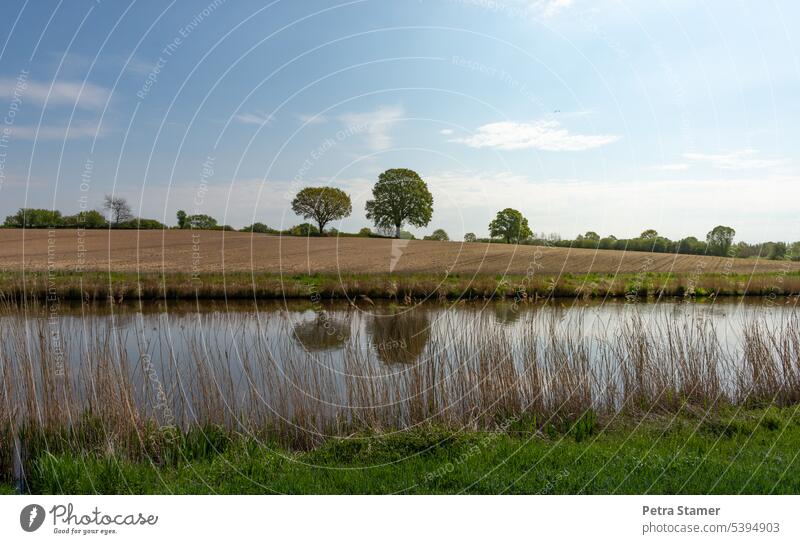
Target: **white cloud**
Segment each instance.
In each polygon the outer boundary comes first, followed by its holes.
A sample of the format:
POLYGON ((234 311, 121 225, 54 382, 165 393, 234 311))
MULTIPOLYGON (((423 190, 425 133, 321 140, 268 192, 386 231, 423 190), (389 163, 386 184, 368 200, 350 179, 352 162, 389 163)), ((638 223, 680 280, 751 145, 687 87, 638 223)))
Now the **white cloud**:
POLYGON ((555 120, 543 120, 532 123, 504 122, 491 123, 482 126, 470 137, 452 140, 476 148, 488 147, 507 150, 528 149, 538 149, 548 151, 580 151, 599 147, 618 141, 620 136, 606 134, 594 135, 572 134, 555 120))
POLYGON ((367 144, 372 150, 379 151, 389 149, 392 145, 392 140, 389 132, 396 123, 405 116, 404 108, 398 106, 384 106, 370 112, 346 113, 339 116, 339 120, 354 132, 363 133, 367 140, 367 144))
POLYGON ((16 125, 11 127, 10 131, 13 138, 25 140, 58 140, 100 137, 106 134, 105 128, 101 126, 98 131, 98 126, 96 123, 82 122, 77 122, 70 125, 56 126, 50 126, 16 125))
POLYGON ((689 169, 690 165, 687 163, 669 163, 667 164, 663 164, 653 167, 654 170, 667 171, 684 171, 689 169))
POLYGON ((442 129, 441 131, 440 129, 440 134, 445 135, 451 135, 455 132, 451 129, 442 129))
MULTIPOLYGON (((57 81, 52 85, 45 83, 28 80, 22 93, 23 103, 30 101, 42 105, 76 105, 83 109, 93 110, 102 109, 105 105, 109 96, 109 89, 88 82, 76 81, 57 81)), ((18 84, 17 80, 12 78, 1 78, 0 83, 0 96, 11 99, 18 84)))
POLYGON ((304 124, 313 125, 323 124, 328 122, 328 118, 324 115, 304 114, 297 114, 296 116, 299 121, 304 124))
POLYGON ((540 10, 543 18, 549 18, 554 16, 566 8, 572 5, 573 0, 534 0, 531 4, 532 9, 540 10))
POLYGON ((726 170, 737 170, 760 169, 786 165, 790 162, 788 159, 776 158, 761 158, 758 151, 753 149, 744 149, 715 154, 699 153, 683 153, 683 158, 692 161, 707 164, 715 168, 726 170))
POLYGON ((236 121, 246 124, 250 124, 263 125, 268 124, 273 121, 273 117, 259 112, 256 113, 246 113, 238 114, 234 117, 236 121))

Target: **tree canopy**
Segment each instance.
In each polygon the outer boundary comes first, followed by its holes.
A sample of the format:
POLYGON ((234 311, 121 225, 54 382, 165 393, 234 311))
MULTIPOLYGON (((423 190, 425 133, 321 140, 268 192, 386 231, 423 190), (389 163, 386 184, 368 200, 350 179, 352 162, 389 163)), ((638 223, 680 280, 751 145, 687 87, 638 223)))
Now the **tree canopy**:
POLYGON ((350 196, 340 189, 328 187, 312 187, 299 190, 291 205, 294 212, 306 219, 314 220, 317 224, 319 233, 323 234, 325 225, 331 221, 349 216, 352 212, 352 206, 350 196))
POLYGON ((449 241, 449 236, 444 229, 435 229, 432 234, 423 238, 424 240, 445 241, 449 241))
POLYGON ((532 232, 528 224, 528 220, 517 210, 511 208, 507 208, 497 213, 496 218, 489 224, 489 229, 491 237, 501 237, 508 243, 517 243, 532 236, 532 232))
POLYGON ((736 233, 734 229, 726 226, 719 225, 707 233, 706 240, 708 247, 708 251, 713 255, 723 256, 728 254, 734 239, 736 233))
POLYGON ((110 220, 113 224, 118 225, 123 222, 128 221, 134 218, 131 208, 126 199, 119 197, 115 197, 112 195, 106 195, 104 199, 104 208, 110 212, 111 220, 110 220))
POLYGON ((415 171, 407 169, 391 169, 382 173, 373 189, 373 199, 366 203, 367 218, 373 221, 376 227, 385 229, 394 228, 396 238, 400 238, 402 226, 407 223, 417 227, 424 227, 431 221, 433 210, 433 198, 426 184, 415 171))

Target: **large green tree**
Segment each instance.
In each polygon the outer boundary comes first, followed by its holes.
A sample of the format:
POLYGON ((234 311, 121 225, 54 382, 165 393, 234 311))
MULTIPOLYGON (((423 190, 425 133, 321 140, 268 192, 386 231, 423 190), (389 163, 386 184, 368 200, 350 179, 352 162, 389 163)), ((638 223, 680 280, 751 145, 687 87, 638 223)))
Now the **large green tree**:
POLYGON ((324 227, 328 222, 349 216, 352 212, 352 206, 350 196, 340 189, 328 187, 311 187, 300 190, 292 202, 292 208, 295 213, 307 219, 313 220, 317 223, 320 234, 324 233, 324 227))
POLYGON ((708 251, 713 255, 723 256, 727 255, 731 246, 736 233, 733 228, 726 226, 719 225, 707 233, 706 240, 708 247, 708 251))
POLYGON ((396 238, 400 238, 402 226, 407 223, 417 227, 424 227, 431 221, 433 210, 433 198, 426 184, 417 173, 409 169, 391 169, 382 173, 373 189, 373 199, 366 203, 367 218, 373 221, 376 227, 385 229, 394 228, 396 238))
POLYGON ((489 229, 491 237, 501 237, 508 243, 517 243, 532 236, 532 232, 528 224, 528 220, 518 210, 507 208, 497 213, 496 218, 489 224, 489 229))

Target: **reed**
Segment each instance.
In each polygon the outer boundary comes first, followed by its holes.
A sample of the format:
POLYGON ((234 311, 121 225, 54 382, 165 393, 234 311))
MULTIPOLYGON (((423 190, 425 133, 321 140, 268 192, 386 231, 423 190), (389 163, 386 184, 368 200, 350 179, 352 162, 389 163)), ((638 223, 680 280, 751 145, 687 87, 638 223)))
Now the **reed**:
MULTIPOLYGON (((32 303, 7 302, 0 323, 0 441, 0 469, 4 481, 12 480, 16 456, 26 459, 43 452, 89 452, 169 463, 238 434, 302 449, 314 448, 330 437, 365 431, 387 433, 428 425, 453 429, 546 431, 549 426, 571 429, 582 438, 592 433, 599 423, 621 414, 638 417, 692 410, 713 411, 722 406, 787 406, 800 402, 800 322, 794 312, 776 324, 752 316, 737 343, 723 342, 711 322, 700 317, 678 320, 666 312, 643 317, 633 304, 617 328, 603 323, 585 324, 583 313, 568 321, 534 311, 520 319, 522 329, 511 332, 489 312, 474 312, 467 325, 442 313, 434 333, 421 308, 397 310, 405 318, 390 325, 377 318, 365 331, 382 339, 375 343, 350 330, 334 343, 271 312, 255 330, 244 316, 216 313, 177 333, 168 326, 144 332, 140 313, 125 323, 91 311, 88 305, 81 320, 52 319, 47 307, 32 303), (218 437, 206 443, 199 436, 218 437)), ((345 327, 342 320, 332 321, 333 331, 345 327)))
POLYGON ((800 295, 800 273, 794 271, 762 273, 748 275, 710 273, 696 274, 653 273, 641 274, 575 274, 521 276, 406 274, 388 274, 282 275, 258 272, 203 273, 198 275, 175 273, 85 272, 56 271, 52 274, 40 272, 0 272, 0 297, 15 301, 34 300, 42 302, 56 295, 59 299, 92 302, 154 300, 308 299, 312 295, 325 299, 350 299, 358 297, 404 301, 470 299, 515 299, 520 301, 559 298, 617 298, 656 299, 664 297, 701 298, 723 296, 749 296, 772 297, 800 295))

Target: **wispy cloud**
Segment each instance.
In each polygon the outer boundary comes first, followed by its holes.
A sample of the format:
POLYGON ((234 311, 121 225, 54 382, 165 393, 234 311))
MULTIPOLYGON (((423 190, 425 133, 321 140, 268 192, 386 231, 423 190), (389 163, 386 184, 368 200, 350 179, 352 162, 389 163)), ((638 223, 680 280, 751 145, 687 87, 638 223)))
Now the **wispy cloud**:
POLYGON ((545 120, 532 123, 500 122, 487 124, 478 128, 475 134, 469 137, 451 140, 475 148, 487 147, 507 150, 530 149, 536 149, 548 151, 577 151, 591 149, 610 144, 619 140, 619 136, 604 134, 595 135, 573 134, 554 120, 545 120))
POLYGON ((451 129, 442 129, 441 131, 440 129, 440 134, 449 136, 450 135, 454 134, 454 131, 451 129))
POLYGON ((406 115, 402 106, 385 106, 369 112, 349 113, 339 115, 339 120, 355 132, 363 133, 367 139, 367 144, 371 149, 378 151, 390 148, 393 143, 389 132, 396 123, 406 115))
POLYGON ((100 137, 107 133, 103 126, 98 129, 97 123, 81 122, 62 126, 61 125, 45 126, 38 127, 33 125, 15 125, 9 128, 12 138, 24 140, 58 140, 100 137))
MULTIPOLYGON (((28 80, 23 95, 23 102, 30 101, 40 105, 77 105, 80 109, 95 110, 103 108, 109 98, 109 90, 104 87, 88 82, 76 81, 57 81, 52 84, 28 80)), ((14 78, 0 78, 0 97, 9 98, 13 95, 17 82, 14 78)))
POLYGON ((686 163, 670 163, 658 165, 653 167, 654 170, 667 171, 684 171, 690 169, 690 164, 686 163))
POLYGON ((684 153, 682 157, 693 162, 703 163, 722 170, 744 170, 769 168, 786 165, 790 162, 788 159, 780 158, 761 158, 759 151, 752 149, 745 149, 713 154, 703 153, 684 153))
POLYGON ((296 114, 296 118, 303 124, 314 125, 323 124, 328 122, 328 118, 324 115, 306 114, 296 114))
POLYGON ((233 118, 238 122, 246 124, 250 124, 263 125, 271 123, 274 119, 273 116, 267 115, 262 112, 250 112, 246 113, 238 114, 233 118))
POLYGON ((573 0, 529 0, 528 2, 533 10, 540 12, 543 18, 549 18, 556 15, 573 4, 573 0))

